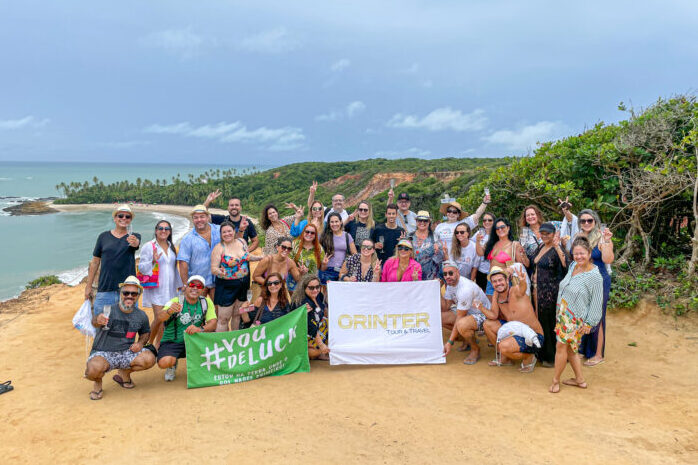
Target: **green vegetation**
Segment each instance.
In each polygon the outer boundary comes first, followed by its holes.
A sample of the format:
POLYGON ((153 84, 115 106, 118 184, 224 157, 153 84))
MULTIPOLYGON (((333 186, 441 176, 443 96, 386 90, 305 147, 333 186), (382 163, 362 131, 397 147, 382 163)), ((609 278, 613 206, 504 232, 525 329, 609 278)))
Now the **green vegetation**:
POLYGON ((25 287, 27 290, 61 283, 60 279, 54 275, 45 275, 47 276, 42 276, 34 280, 29 282, 25 287))

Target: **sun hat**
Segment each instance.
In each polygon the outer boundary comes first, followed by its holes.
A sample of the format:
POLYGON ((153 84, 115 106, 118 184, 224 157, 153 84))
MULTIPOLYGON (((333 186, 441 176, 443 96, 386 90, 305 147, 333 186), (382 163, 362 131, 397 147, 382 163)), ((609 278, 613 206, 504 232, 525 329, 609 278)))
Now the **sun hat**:
POLYGON ((135 216, 129 205, 125 204, 121 204, 123 205, 120 205, 113 211, 112 216, 114 219, 118 213, 121 212, 125 212, 130 214, 132 218, 135 216))
POLYGON ((428 211, 424 210, 419 210, 416 217, 417 220, 431 220, 430 214, 428 211))
POLYGON ((458 220, 462 220, 466 216, 459 202, 455 201, 445 203, 440 206, 440 211, 443 215, 447 215, 447 210, 449 207, 453 207, 458 209, 460 213, 459 214, 458 220))
POLYGON ((410 248, 411 249, 413 249, 413 245, 411 241, 409 239, 403 238, 404 239, 400 239, 397 244, 396 247, 402 246, 406 246, 410 248))
POLYGON ((207 207, 201 204, 194 206, 190 213, 191 217, 192 216, 196 213, 204 213, 208 214, 208 212, 207 207))
POLYGON ((197 281, 201 282, 205 287, 205 278, 199 275, 192 275, 187 281, 187 285, 193 282, 193 281, 197 281))
POLYGON ((540 226, 539 231, 542 232, 554 233, 556 230, 555 226, 551 223, 549 222, 545 222, 547 223, 544 223, 540 226))
POLYGON ((509 278, 509 274, 506 270, 502 268, 497 266, 492 266, 494 267, 491 267, 490 271, 487 276, 488 281, 492 282, 491 281, 492 276, 496 275, 497 274, 503 274, 507 279, 509 278))
POLYGON ((124 281, 124 282, 119 284, 119 288, 121 288, 124 286, 129 285, 133 285, 138 287, 141 293, 143 290, 143 288, 140 282, 137 277, 131 275, 127 277, 124 281))

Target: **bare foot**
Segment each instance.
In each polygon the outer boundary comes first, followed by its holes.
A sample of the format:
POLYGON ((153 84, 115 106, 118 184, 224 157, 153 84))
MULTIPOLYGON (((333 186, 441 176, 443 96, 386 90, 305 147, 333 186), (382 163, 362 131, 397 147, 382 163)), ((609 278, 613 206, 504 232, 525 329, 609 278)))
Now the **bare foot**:
POLYGON ((561 382, 564 384, 570 386, 579 387, 577 388, 586 389, 588 386, 584 379, 580 381, 574 378, 570 378, 563 381, 561 382))
POLYGON ((553 381, 550 387, 549 388, 549 392, 552 393, 559 393, 560 389, 560 385, 559 381, 553 381))

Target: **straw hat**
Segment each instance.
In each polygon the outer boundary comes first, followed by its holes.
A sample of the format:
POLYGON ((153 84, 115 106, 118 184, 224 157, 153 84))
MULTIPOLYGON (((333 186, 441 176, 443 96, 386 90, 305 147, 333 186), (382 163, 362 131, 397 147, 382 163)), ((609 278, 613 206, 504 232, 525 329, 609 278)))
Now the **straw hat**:
POLYGON ((205 205, 200 204, 195 206, 194 206, 190 213, 191 217, 192 216, 196 213, 203 213, 208 214, 208 211, 205 205))
POLYGON ((503 274, 507 279, 509 278, 509 274, 506 270, 502 268, 497 266, 492 266, 494 267, 491 267, 490 271, 487 276, 488 281, 492 282, 491 281, 491 277, 497 274, 503 274))
POLYGON ((419 210, 416 216, 417 221, 418 220, 431 220, 430 214, 428 211, 424 210, 419 210))
POLYGON ((129 285, 133 285, 138 287, 141 293, 143 290, 143 288, 140 282, 137 277, 131 275, 127 277, 124 281, 124 282, 119 284, 119 288, 121 288, 124 286, 129 285))
POLYGON ((447 213, 447 209, 450 207, 453 207, 458 209, 460 213, 459 214, 458 220, 460 220, 464 219, 466 215, 461 206, 459 202, 455 201, 453 201, 446 203, 442 204, 440 208, 440 212, 444 215, 448 214, 447 213))
POLYGON ((115 218, 118 213, 120 212, 129 213, 133 219, 134 215, 135 216, 129 205, 125 204, 122 204, 115 209, 112 214, 112 217, 115 218))

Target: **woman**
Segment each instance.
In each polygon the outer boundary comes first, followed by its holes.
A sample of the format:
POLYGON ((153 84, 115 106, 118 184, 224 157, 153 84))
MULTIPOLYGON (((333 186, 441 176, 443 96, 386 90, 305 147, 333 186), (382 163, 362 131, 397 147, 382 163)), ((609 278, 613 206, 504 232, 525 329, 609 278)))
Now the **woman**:
POLYGON ((560 377, 569 360, 576 377, 562 381, 562 384, 586 389, 587 385, 581 371, 581 361, 577 355, 582 335, 589 334, 591 328, 597 325, 601 319, 603 303, 603 279, 598 268, 591 259, 592 249, 589 240, 585 237, 579 237, 572 243, 572 255, 574 259, 565 278, 560 282, 557 300, 556 349, 554 373, 549 392, 558 393, 560 389, 560 377))
POLYGON ((397 244, 395 256, 387 260, 384 265, 382 271, 381 282, 418 281, 422 279, 422 270, 421 266, 413 257, 413 244, 407 239, 401 239, 397 244))
MULTIPOLYGON (((495 217, 492 213, 488 212, 482 215, 482 227, 474 237, 474 244, 476 244, 476 253, 477 251, 477 243, 484 249, 492 232, 495 219, 495 217)), ((487 276, 490 270, 490 266, 489 261, 477 255, 480 259, 476 274, 476 282, 483 291, 486 291, 488 282, 487 276)))
POLYGON ((340 280, 344 281, 359 282, 376 282, 380 281, 381 273, 381 264, 376 255, 374 242, 370 239, 364 239, 361 244, 360 253, 353 255, 346 259, 340 271, 340 280))
POLYGON ((272 204, 268 204, 262 211, 260 223, 265 232, 265 244, 263 251, 263 256, 273 255, 276 251, 276 244, 279 238, 290 236, 290 226, 297 215, 290 216, 280 219, 277 208, 272 204))
POLYGON ((258 284, 263 285, 270 273, 278 273, 286 283, 290 275, 296 282, 300 281, 301 277, 307 270, 303 265, 299 268, 296 263, 289 257, 293 249, 291 237, 278 237, 276 244, 276 253, 272 255, 267 255, 260 261, 253 274, 253 280, 258 284))
POLYGON ((354 239, 355 246, 358 248, 363 240, 371 237, 375 228, 375 222, 373 217, 372 206, 368 201, 361 201, 358 205, 354 213, 350 214, 344 224, 345 231, 351 235, 354 239))
MULTIPOLYGON (((509 221, 505 218, 498 218, 494 223, 494 234, 491 234, 484 248, 478 243, 476 243, 476 249, 479 256, 483 257, 489 261, 491 267, 497 266, 505 269, 509 267, 514 266, 516 262, 523 264, 524 267, 528 267, 530 263, 519 242, 514 241, 513 235, 509 221)), ((491 297, 494 293, 494 289, 489 281, 486 288, 486 294, 491 297)), ((531 293, 527 286, 527 294, 531 293)), ((528 275, 525 273, 527 279, 528 281, 528 275)))
POLYGON ((263 281, 261 295, 254 301, 254 307, 247 315, 253 316, 252 323, 254 325, 267 323, 287 314, 291 311, 287 291, 283 277, 277 272, 271 272, 263 281))
POLYGON ((474 214, 467 217, 459 202, 454 201, 443 203, 440 208, 440 212, 447 217, 447 221, 439 224, 434 231, 434 235, 439 243, 446 243, 450 254, 450 247, 454 231, 457 224, 464 222, 469 225, 471 229, 475 228, 478 223, 481 216, 490 202, 490 197, 488 193, 483 197, 483 201, 474 214))
POLYGON ((321 240, 321 244, 324 250, 328 260, 327 269, 319 273, 323 283, 339 280, 339 272, 346 256, 356 254, 357 252, 352 236, 343 230, 341 215, 334 212, 328 215, 327 223, 323 232, 321 240))
POLYGON ((306 225, 311 224, 315 226, 317 231, 322 231, 324 228, 324 211, 325 209, 321 202, 317 201, 313 201, 309 208, 309 213, 306 220, 296 216, 293 224, 291 227, 291 233, 292 237, 299 237, 303 231, 306 225))
POLYGON ((317 274, 319 270, 324 270, 328 267, 324 252, 320 246, 318 238, 318 231, 315 225, 311 223, 305 226, 301 234, 294 243, 293 247, 292 258, 298 267, 306 269, 305 273, 317 274))
POLYGON ((416 219, 417 228, 413 234, 408 237, 414 247, 414 255, 416 260, 421 266, 424 280, 439 279, 440 264, 443 260, 443 254, 444 252, 432 233, 431 228, 431 219, 428 211, 423 210, 418 212, 416 219))
MULTIPOLYGON (((598 268, 603 280, 603 311, 600 323, 598 328, 593 328, 590 334, 582 339, 581 352, 587 359, 584 363, 585 366, 594 366, 604 362, 605 350, 606 318, 606 308, 610 293, 611 279, 609 272, 610 265, 614 260, 614 248, 612 240, 613 233, 607 228, 601 229, 600 220, 597 213, 590 209, 585 209, 580 212, 578 217, 572 214, 568 209, 564 209, 563 231, 569 231, 573 241, 579 237, 587 237, 592 248, 591 257, 593 262, 598 268)), ((569 241, 565 245, 569 245, 569 241)))
MULTIPOLYGON (((477 254, 475 243, 470 240, 471 229, 467 224, 463 223, 458 225, 454 231, 454 235, 452 241, 450 259, 456 263, 458 267, 461 276, 465 277, 475 282, 478 268, 480 262, 480 258, 477 254)), ((447 254, 443 260, 450 260, 447 254)))
POLYGON ((556 305, 560 282, 565 276, 567 272, 569 261, 566 251, 560 246, 560 239, 553 224, 548 222, 541 225, 539 231, 542 242, 533 255, 532 266, 532 285, 534 292, 534 302, 538 319, 543 329, 544 341, 538 356, 544 367, 553 367, 555 358, 555 340, 554 333, 556 322, 556 305))
POLYGON ((307 274, 297 286, 292 299, 292 308, 298 308, 305 304, 307 307, 308 327, 308 355, 310 359, 329 360, 328 335, 328 327, 326 307, 324 296, 321 291, 322 286, 319 278, 312 274, 307 274))
POLYGON ((225 221, 220 225, 221 242, 214 247, 211 254, 211 271, 215 279, 214 304, 218 306, 217 332, 232 331, 239 329, 240 318, 239 307, 246 300, 248 287, 247 280, 249 273, 249 261, 262 260, 259 256, 249 255, 246 241, 241 238, 236 238, 236 229, 233 223, 225 221))
POLYGON ((143 276, 138 279, 148 278, 150 282, 156 281, 158 287, 150 287, 144 286, 142 298, 142 307, 152 307, 153 315, 149 343, 158 348, 164 328, 159 317, 165 305, 176 295, 178 290, 182 285, 181 277, 177 269, 176 260, 177 251, 173 243, 171 222, 164 220, 159 220, 155 226, 155 238, 142 246, 139 262, 138 270, 143 276))
POLYGON ((541 211, 536 205, 528 205, 524 210, 519 220, 520 234, 519 241, 523 247, 527 255, 530 259, 542 243, 542 240, 539 231, 540 227, 545 221, 545 220, 541 211))

